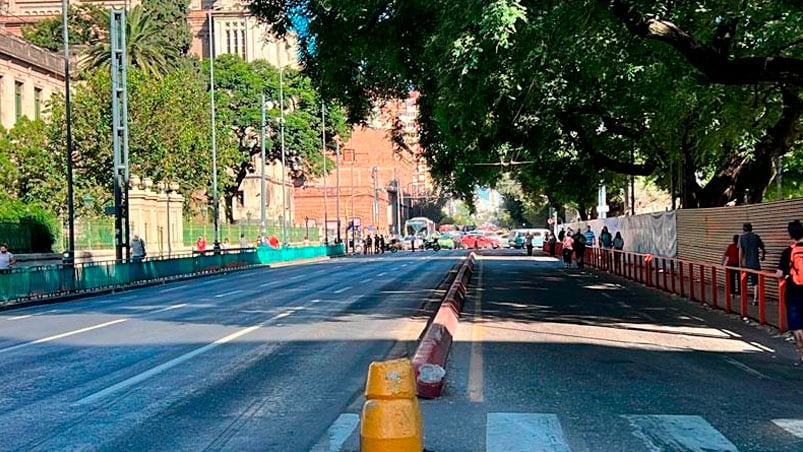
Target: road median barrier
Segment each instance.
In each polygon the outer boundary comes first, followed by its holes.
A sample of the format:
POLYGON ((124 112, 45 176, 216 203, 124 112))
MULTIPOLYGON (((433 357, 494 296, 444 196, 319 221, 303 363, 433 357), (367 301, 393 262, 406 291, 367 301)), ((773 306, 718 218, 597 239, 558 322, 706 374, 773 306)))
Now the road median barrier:
POLYGON ((381 362, 372 362, 369 367, 365 393, 366 400, 362 411, 360 431, 361 452, 423 452, 423 425, 419 403, 416 397, 415 376, 410 360, 403 358, 381 362))
POLYGON ((415 378, 416 392, 419 397, 430 399, 439 397, 443 392, 446 363, 453 338, 457 328, 459 318, 467 292, 467 287, 473 271, 476 259, 476 253, 471 252, 461 265, 459 270, 432 321, 427 328, 415 352, 412 362, 412 366, 415 372, 415 378))

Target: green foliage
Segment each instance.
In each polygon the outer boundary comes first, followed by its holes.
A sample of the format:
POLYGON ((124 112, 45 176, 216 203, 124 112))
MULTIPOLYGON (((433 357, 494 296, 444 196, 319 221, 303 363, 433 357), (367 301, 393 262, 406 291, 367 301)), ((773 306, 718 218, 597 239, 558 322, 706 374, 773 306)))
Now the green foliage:
POLYGON ((301 46, 306 70, 327 95, 348 106, 351 121, 366 117, 372 100, 419 90, 423 142, 434 178, 450 191, 470 200, 474 186, 495 186, 506 173, 518 180, 528 195, 545 194, 555 205, 571 204, 586 213, 595 203, 597 184, 606 183, 615 194, 628 174, 647 175, 664 190, 674 186, 699 206, 740 199, 745 190, 763 192, 768 182, 766 154, 783 154, 800 143, 797 129, 775 127, 801 86, 800 61, 803 56, 803 9, 789 1, 614 1, 586 0, 564 1, 502 0, 483 2, 456 0, 437 2, 417 1, 331 0, 323 3, 300 0, 255 0, 251 9, 282 34, 302 15, 301 46), (751 57, 784 57, 796 59, 776 76, 762 69, 729 71, 727 65, 749 63, 751 57), (640 13, 639 20, 653 20, 669 29, 675 25, 686 34, 648 35, 649 30, 626 16, 640 13), (776 83, 764 81, 784 80, 785 96, 776 83), (532 162, 525 165, 507 165, 511 161, 532 162))
POLYGON ((159 33, 160 37, 160 41, 163 46, 175 48, 179 55, 186 55, 190 48, 192 41, 192 35, 188 20, 189 0, 144 0, 142 3, 144 9, 152 12, 155 21, 161 24, 159 33))
POLYGON ((52 213, 35 204, 18 201, 0 201, 0 224, 3 224, 3 231, 8 237, 0 237, 0 242, 7 242, 14 252, 51 252, 53 246, 60 234, 60 224, 52 213))
MULTIPOLYGON (((96 41, 103 29, 104 19, 106 29, 108 25, 108 14, 103 8, 89 4, 83 4, 76 6, 70 6, 68 10, 68 30, 70 46, 85 45, 96 41)), ((60 16, 44 19, 22 27, 22 37, 36 45, 54 51, 63 51, 63 22, 60 16)))

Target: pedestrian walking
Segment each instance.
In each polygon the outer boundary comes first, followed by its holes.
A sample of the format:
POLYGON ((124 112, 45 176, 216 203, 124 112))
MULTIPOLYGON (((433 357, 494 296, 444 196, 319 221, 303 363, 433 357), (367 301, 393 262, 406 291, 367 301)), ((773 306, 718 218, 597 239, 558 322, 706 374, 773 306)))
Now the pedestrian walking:
POLYGON ((614 267, 616 272, 621 274, 622 270, 622 264, 621 266, 624 245, 624 241, 620 231, 617 231, 614 238, 612 242, 613 247, 614 259, 614 267))
POLYGON ((787 325, 795 340, 795 347, 798 355, 795 363, 796 367, 803 365, 803 224, 798 220, 788 223, 787 232, 794 243, 782 252, 777 272, 777 277, 786 279, 786 299, 787 325))
POLYGON ((577 266, 578 269, 584 269, 584 260, 586 247, 588 243, 586 235, 579 232, 573 238, 574 242, 573 245, 577 266))
POLYGON ((131 242, 131 262, 142 262, 147 255, 146 248, 144 240, 140 237, 138 233, 134 233, 133 238, 131 242))
POLYGON ((380 254, 380 242, 379 235, 375 234, 374 237, 374 250, 375 254, 380 254))
POLYGON ((566 231, 562 228, 558 234, 558 242, 559 240, 562 244, 564 240, 565 239, 566 231))
POLYGON ((613 237, 609 230, 607 226, 604 225, 599 237, 599 243, 603 251, 604 264, 606 269, 610 270, 612 263, 611 249, 612 247, 613 237))
POLYGON ((532 233, 528 232, 525 237, 525 243, 527 250, 527 255, 532 257, 533 253, 533 237, 532 233))
MULTIPOLYGON (((759 235, 754 233, 751 222, 743 224, 743 233, 739 239, 740 263, 741 267, 757 271, 761 269, 760 260, 765 260, 766 256, 766 251, 765 246, 759 235), (761 256, 758 255, 761 250, 761 256)), ((752 304, 757 306, 758 289, 757 291, 758 277, 758 273, 748 273, 748 285, 753 288, 753 299, 752 304)))
POLYGON ((239 241, 239 246, 242 250, 243 249, 249 248, 249 243, 245 236, 244 232, 243 234, 241 234, 239 241))
POLYGON ((372 239, 370 235, 370 234, 366 237, 365 241, 365 245, 363 251, 363 255, 367 255, 372 253, 372 239))
MULTIPOLYGON (((727 248, 723 257, 723 265, 727 267, 739 267, 739 250, 738 245, 740 235, 734 234, 732 243, 727 248)), ((727 283, 730 287, 730 293, 734 296, 739 295, 740 291, 739 277, 740 271, 735 268, 728 268, 727 270, 728 278, 727 283)))
POLYGON ((594 247, 596 243, 596 238, 594 233, 590 225, 587 225, 587 229, 585 233, 584 232, 584 236, 586 243, 584 244, 590 247, 594 247))
POLYGON ((379 247, 381 254, 384 254, 385 252, 385 247, 386 247, 384 235, 380 235, 379 238, 379 247))
POLYGON ((202 252, 206 250, 207 243, 205 238, 203 237, 205 236, 199 236, 195 244, 197 251, 202 252))
POLYGON ((10 273, 14 264, 17 262, 14 256, 8 249, 7 243, 2 243, 0 246, 0 273, 10 273))
POLYGON ((573 245, 574 241, 573 237, 569 234, 565 234, 563 241, 562 240, 563 249, 562 253, 564 262, 564 268, 568 268, 571 266, 573 253, 573 245))
POLYGON ((548 240, 548 245, 550 256, 554 258, 556 255, 556 249, 557 241, 555 236, 552 232, 551 234, 550 232, 548 240))

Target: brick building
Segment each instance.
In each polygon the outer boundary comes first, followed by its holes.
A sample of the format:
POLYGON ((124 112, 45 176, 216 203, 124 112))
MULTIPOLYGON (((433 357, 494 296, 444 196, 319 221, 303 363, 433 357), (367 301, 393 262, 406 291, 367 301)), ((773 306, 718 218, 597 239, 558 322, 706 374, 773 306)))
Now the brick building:
MULTIPOLYGON (((345 239, 348 226, 353 220, 361 231, 384 234, 397 233, 404 220, 409 217, 410 205, 415 203, 415 194, 423 191, 429 182, 425 167, 419 165, 415 158, 395 149, 389 131, 382 128, 364 127, 354 129, 350 139, 340 152, 340 215, 341 237, 345 239)), ((330 241, 337 237, 337 174, 333 168, 326 177, 326 209, 324 209, 324 179, 320 178, 307 182, 304 187, 295 189, 295 221, 297 225, 322 228, 326 216, 330 241)), ((331 160, 336 161, 336 155, 330 155, 331 160)))

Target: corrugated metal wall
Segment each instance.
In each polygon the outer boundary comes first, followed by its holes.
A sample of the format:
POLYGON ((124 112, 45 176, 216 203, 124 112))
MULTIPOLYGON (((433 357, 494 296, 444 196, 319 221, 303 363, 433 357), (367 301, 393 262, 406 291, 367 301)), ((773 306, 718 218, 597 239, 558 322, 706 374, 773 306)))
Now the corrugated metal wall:
POLYGON ((791 200, 744 206, 702 209, 686 209, 677 211, 678 257, 683 259, 721 264, 725 250, 732 241, 732 235, 741 233, 743 223, 752 223, 754 232, 761 237, 767 248, 767 260, 762 263, 762 269, 773 270, 777 267, 781 251, 791 243, 786 230, 787 222, 797 219, 803 220, 803 199, 791 200))

